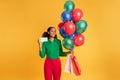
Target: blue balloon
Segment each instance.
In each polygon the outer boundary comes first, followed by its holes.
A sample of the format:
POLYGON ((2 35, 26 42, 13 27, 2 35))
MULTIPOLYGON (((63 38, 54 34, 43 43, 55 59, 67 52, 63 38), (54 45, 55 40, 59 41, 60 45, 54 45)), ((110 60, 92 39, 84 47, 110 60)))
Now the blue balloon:
POLYGON ((63 22, 71 21, 72 20, 72 16, 70 12, 64 11, 61 15, 63 22))
POLYGON ((64 38, 68 38, 70 36, 64 32, 64 27, 61 27, 60 30, 60 35, 64 38))
POLYGON ((71 35, 70 36, 71 40, 72 39, 77 35, 77 32, 76 32, 71 35))

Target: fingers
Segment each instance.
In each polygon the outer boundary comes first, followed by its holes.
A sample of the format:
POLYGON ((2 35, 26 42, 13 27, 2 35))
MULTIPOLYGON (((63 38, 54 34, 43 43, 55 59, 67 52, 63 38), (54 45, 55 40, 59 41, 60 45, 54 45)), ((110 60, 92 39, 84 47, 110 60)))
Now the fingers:
POLYGON ((71 55, 73 59, 74 56, 74 50, 71 50, 71 55))
POLYGON ((40 40, 38 38, 38 43, 40 46, 40 40))
POLYGON ((71 50, 71 54, 74 54, 74 50, 71 50))

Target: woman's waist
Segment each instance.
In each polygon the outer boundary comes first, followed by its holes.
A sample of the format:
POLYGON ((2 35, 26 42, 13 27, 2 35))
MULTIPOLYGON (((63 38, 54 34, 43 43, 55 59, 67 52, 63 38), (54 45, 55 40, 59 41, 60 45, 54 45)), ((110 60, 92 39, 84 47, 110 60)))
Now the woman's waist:
POLYGON ((46 60, 52 61, 59 60, 61 59, 59 57, 55 58, 46 57, 46 60))

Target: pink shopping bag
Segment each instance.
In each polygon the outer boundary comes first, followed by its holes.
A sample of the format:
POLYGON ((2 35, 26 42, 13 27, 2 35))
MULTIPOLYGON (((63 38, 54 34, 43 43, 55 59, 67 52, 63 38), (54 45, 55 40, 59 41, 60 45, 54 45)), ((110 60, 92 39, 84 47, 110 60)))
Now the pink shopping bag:
POLYGON ((65 67, 64 71, 70 73, 71 71, 71 59, 72 61, 71 55, 68 55, 68 56, 65 67))

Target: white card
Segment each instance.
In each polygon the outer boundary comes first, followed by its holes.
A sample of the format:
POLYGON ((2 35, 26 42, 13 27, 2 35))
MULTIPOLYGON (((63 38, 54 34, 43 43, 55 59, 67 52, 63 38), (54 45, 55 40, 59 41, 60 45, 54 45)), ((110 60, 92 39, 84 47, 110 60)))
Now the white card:
POLYGON ((46 37, 41 37, 43 38, 39 38, 39 42, 47 42, 48 40, 48 38, 46 37))

